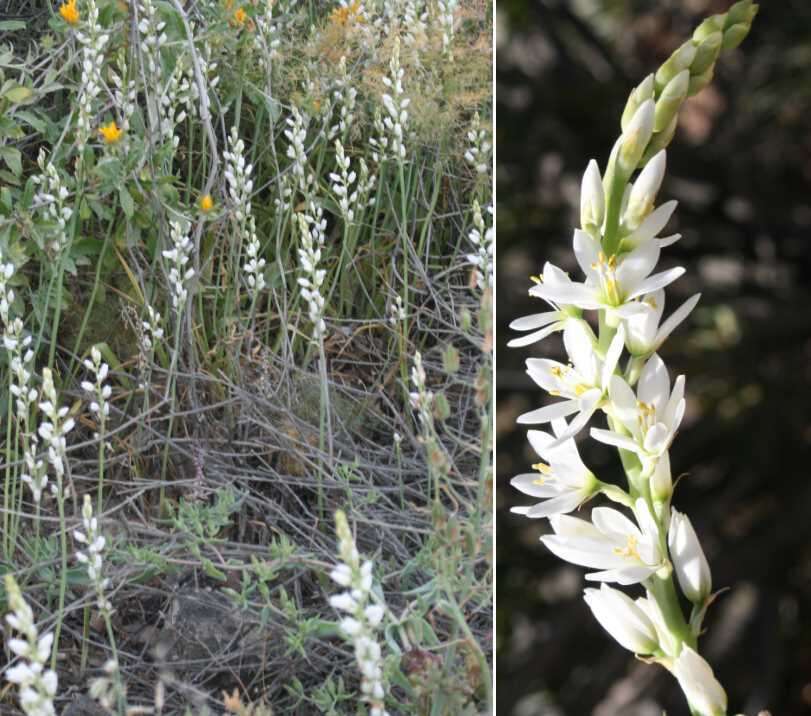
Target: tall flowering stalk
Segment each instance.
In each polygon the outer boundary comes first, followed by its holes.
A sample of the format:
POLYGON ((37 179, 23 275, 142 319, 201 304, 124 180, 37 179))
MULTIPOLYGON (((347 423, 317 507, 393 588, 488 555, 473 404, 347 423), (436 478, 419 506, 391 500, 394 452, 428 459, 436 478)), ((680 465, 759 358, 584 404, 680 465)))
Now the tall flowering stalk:
POLYGON ((90 400, 89 406, 90 410, 96 418, 99 431, 95 434, 99 441, 97 501, 97 511, 102 512, 103 485, 104 480, 106 428, 109 415, 109 402, 112 392, 111 386, 106 382, 109 372, 109 365, 102 361, 101 351, 94 345, 91 350, 91 358, 84 361, 84 365, 93 377, 94 381, 83 381, 81 387, 87 393, 90 400))
POLYGON ((581 228, 574 231, 573 249, 586 280, 576 281, 548 262, 529 293, 546 301, 552 309, 514 321, 513 327, 529 334, 510 343, 525 346, 560 330, 570 364, 533 358, 527 361, 528 375, 558 401, 518 417, 521 424, 551 424, 552 431, 530 430, 529 441, 543 461, 533 465, 534 472, 515 477, 511 484, 539 502, 514 510, 531 518, 548 517, 554 533, 541 539, 558 558, 593 569, 585 579, 602 583, 600 589, 585 589, 585 600, 600 623, 622 646, 670 670, 678 681, 695 716, 726 716, 728 697, 698 650, 703 618, 714 597, 709 565, 688 517, 671 508, 673 489, 669 451, 685 411, 685 378, 680 375, 672 384, 667 368, 655 351, 698 302, 696 295, 663 322, 664 288, 685 273, 682 267, 653 274, 662 249, 678 240, 679 236, 659 237, 675 208, 676 201, 654 207, 666 166, 665 150, 675 131, 680 105, 710 82, 720 50, 736 47, 745 37, 758 8, 749 0, 741 0, 725 14, 708 17, 655 74, 648 77, 631 93, 622 118, 622 130, 602 176, 594 159, 584 173, 581 194, 581 228), (627 489, 601 482, 581 461, 573 439, 600 410, 606 415, 607 428, 590 427, 592 438, 617 448, 627 479, 627 489), (600 506, 592 509, 590 521, 566 515, 600 493, 631 511, 632 520, 623 510, 600 506), (634 600, 608 583, 643 586, 646 595, 634 600), (673 573, 682 593, 693 606, 688 620, 682 612, 673 573), (597 312, 597 334, 583 316, 588 312, 597 312), (629 355, 624 365, 620 361, 623 351, 629 355))
POLYGON ((379 629, 385 613, 385 607, 377 602, 373 590, 373 563, 368 560, 362 563, 345 515, 341 510, 335 513, 336 530, 339 541, 339 564, 329 573, 333 581, 347 590, 329 598, 330 606, 344 614, 339 625, 341 632, 347 640, 352 642, 361 676, 362 700, 369 705, 369 716, 388 716, 385 706, 386 685, 383 673, 382 651, 375 632, 379 629))
POLYGON ((61 571, 57 620, 55 628, 55 647, 53 652, 51 668, 55 668, 64 609, 64 603, 67 583, 67 551, 66 526, 64 505, 66 496, 65 492, 64 479, 68 472, 68 465, 66 449, 66 436, 75 426, 74 418, 68 416, 69 410, 67 406, 60 407, 53 379, 52 371, 48 368, 42 368, 42 395, 44 399, 39 404, 39 409, 44 417, 39 424, 38 433, 46 448, 47 460, 55 475, 55 483, 50 487, 56 497, 59 514, 61 557, 61 571))
POLYGON ((8 646, 11 651, 20 661, 5 671, 5 677, 10 683, 18 685, 20 705, 26 716, 54 716, 56 712, 53 702, 57 692, 58 680, 54 670, 46 667, 51 654, 54 638, 53 632, 40 635, 33 618, 33 612, 23 597, 19 586, 12 575, 5 575, 5 589, 10 612, 6 617, 7 625, 20 635, 9 639, 8 646))
POLYGON ((251 196, 253 188, 253 181, 251 177, 254 165, 246 163, 244 155, 244 142, 238 135, 237 127, 233 127, 229 139, 229 149, 223 153, 226 163, 225 175, 228 185, 229 195, 233 204, 235 228, 238 234, 237 247, 245 246, 245 258, 242 269, 252 300, 252 310, 259 295, 265 286, 264 268, 266 263, 265 259, 259 256, 260 244, 256 231, 255 219, 252 212, 251 196))
MULTIPOLYGON (((319 358, 320 396, 320 424, 319 446, 323 451, 325 440, 328 453, 330 470, 333 462, 333 439, 328 380, 327 362, 324 341, 326 326, 324 319, 325 308, 324 285, 327 270, 321 267, 322 254, 326 238, 325 233, 327 224, 320 206, 310 202, 307 214, 297 214, 300 232, 301 244, 298 252, 301 274, 297 279, 302 298, 307 302, 309 318, 312 325, 312 340, 317 346, 319 358)), ((319 474, 318 504, 319 513, 323 514, 324 500, 323 483, 319 474)))

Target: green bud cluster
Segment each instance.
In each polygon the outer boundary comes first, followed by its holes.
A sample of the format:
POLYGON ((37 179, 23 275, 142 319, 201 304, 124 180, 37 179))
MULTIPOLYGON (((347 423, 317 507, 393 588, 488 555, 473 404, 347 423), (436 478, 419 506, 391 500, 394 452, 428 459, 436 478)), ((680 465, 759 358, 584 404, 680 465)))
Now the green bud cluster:
POLYGON ((620 157, 623 169, 633 171, 629 160, 639 155, 638 166, 643 165, 658 152, 668 146, 675 132, 679 110, 685 99, 698 93, 712 81, 717 60, 721 52, 737 47, 748 34, 753 20, 758 12, 758 5, 751 0, 740 0, 725 13, 712 16, 704 20, 695 30, 692 37, 675 50, 654 75, 650 75, 631 92, 622 115, 621 124, 624 135, 632 128, 640 110, 647 100, 654 100, 655 104, 653 127, 645 147, 640 153, 637 144, 645 137, 630 136, 631 151, 621 151, 620 157))

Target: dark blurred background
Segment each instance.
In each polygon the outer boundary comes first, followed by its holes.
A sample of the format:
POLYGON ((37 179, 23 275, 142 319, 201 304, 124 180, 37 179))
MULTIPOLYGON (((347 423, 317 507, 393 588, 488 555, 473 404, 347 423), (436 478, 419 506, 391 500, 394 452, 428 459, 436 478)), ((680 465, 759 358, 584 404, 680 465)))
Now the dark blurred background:
MULTIPOLYGON (((664 252, 660 268, 684 264, 689 273, 669 288, 667 314, 695 291, 704 293, 699 307, 661 351, 672 375, 687 374, 688 415, 671 453, 674 476, 684 473, 673 503, 691 516, 711 564, 716 588, 729 587, 710 612, 700 647, 729 693, 731 714, 769 708, 775 716, 811 715, 811 225, 811 3, 806 0, 765 1, 745 44, 720 59, 715 82, 683 108, 679 130, 668 152, 668 171, 659 202, 675 197, 681 203, 670 226, 685 237, 664 252)), ((652 716, 688 714, 675 682, 662 668, 639 663, 601 630, 582 600, 583 570, 555 559, 538 541, 547 524, 508 514, 509 506, 526 503, 508 482, 534 460, 515 416, 541 404, 542 394, 523 372, 525 358, 560 353, 559 335, 526 349, 506 349, 510 320, 545 308, 539 300, 527 298, 528 279, 549 259, 580 277, 570 252, 581 174, 591 156, 604 167, 628 92, 686 39, 703 16, 726 10, 730 3, 711 0, 648 2, 625 0, 498 0, 497 110, 498 522, 497 626, 498 713, 507 716, 652 716)), ((609 449, 588 439, 582 448, 584 459, 601 479, 621 480, 618 462, 609 449)))

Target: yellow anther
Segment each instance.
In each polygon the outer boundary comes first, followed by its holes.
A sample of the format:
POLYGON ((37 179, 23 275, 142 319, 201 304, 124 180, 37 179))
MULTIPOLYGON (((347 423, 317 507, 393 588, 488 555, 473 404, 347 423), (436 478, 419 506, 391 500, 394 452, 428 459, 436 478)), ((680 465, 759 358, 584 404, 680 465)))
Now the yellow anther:
POLYGON ((613 550, 613 554, 630 559, 636 559, 641 561, 641 557, 638 551, 638 541, 636 537, 632 535, 627 535, 627 542, 625 547, 615 547, 613 550))
POLYGON ((551 467, 545 463, 539 462, 532 465, 532 469, 537 471, 546 476, 551 475, 552 471, 551 467))
POLYGON ((554 366, 550 369, 550 373, 555 377, 558 378, 562 378, 563 374, 563 368, 559 366, 554 366))
POLYGON ((576 396, 581 396, 586 392, 589 390, 589 386, 583 384, 579 384, 575 386, 574 391, 576 396))
POLYGON ((531 281, 536 284, 542 284, 543 282, 543 278, 541 275, 537 275, 533 276, 531 274, 530 279, 531 281))

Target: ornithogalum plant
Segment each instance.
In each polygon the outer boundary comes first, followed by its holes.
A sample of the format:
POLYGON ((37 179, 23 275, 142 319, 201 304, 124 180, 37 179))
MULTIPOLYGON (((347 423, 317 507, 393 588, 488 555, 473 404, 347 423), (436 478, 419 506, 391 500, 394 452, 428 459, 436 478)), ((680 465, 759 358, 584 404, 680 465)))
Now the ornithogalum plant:
POLYGON ((748 33, 758 7, 749 0, 741 0, 726 13, 707 18, 667 61, 631 92, 621 120, 622 132, 602 173, 593 159, 584 172, 581 193, 581 228, 574 231, 573 249, 585 279, 578 282, 548 262, 529 293, 549 303, 551 310, 518 319, 510 327, 528 334, 512 341, 511 346, 526 346, 560 330, 570 363, 544 359, 527 360, 529 377, 558 400, 518 417, 519 424, 551 424, 551 431, 529 430, 529 442, 542 459, 531 473, 517 476, 511 483, 539 503, 513 510, 532 518, 549 518, 554 533, 541 539, 560 558, 594 570, 585 579, 601 583, 599 589, 585 589, 585 600, 600 623, 623 646, 648 661, 659 663, 675 675, 695 716, 727 716, 727 696, 708 663, 698 654, 703 618, 714 597, 709 566, 689 518, 671 507, 673 492, 669 451, 685 411, 685 378, 681 375, 671 384, 668 370, 656 350, 698 303, 695 295, 663 321, 665 287, 685 273, 682 267, 654 273, 662 249, 680 239, 679 235, 659 237, 676 207, 675 200, 654 206, 666 167, 666 149, 675 131, 682 103, 710 83, 720 52, 736 47, 748 33), (581 461, 574 439, 602 410, 608 428, 590 427, 592 438, 617 448, 627 479, 627 488, 600 481, 581 461), (600 494, 623 508, 594 507, 589 522, 566 514, 600 494), (645 589, 636 600, 608 583, 645 589), (688 618, 682 609, 675 582, 693 608, 688 618), (597 333, 586 318, 597 316, 597 333))

